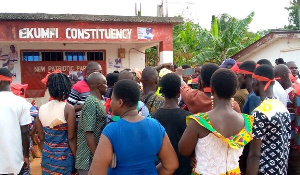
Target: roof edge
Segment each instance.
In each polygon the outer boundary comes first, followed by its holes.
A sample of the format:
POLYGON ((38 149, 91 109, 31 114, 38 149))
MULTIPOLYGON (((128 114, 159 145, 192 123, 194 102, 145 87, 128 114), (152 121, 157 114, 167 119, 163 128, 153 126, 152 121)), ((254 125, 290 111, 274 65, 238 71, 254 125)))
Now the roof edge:
POLYGON ((58 14, 36 13, 0 13, 0 21, 81 21, 102 22, 120 22, 141 23, 167 23, 176 25, 177 24, 183 23, 183 18, 181 17, 165 17, 143 16, 125 16, 103 15, 99 15, 77 14, 58 14))
POLYGON ((246 55, 252 51, 256 49, 262 45, 263 45, 276 37, 277 34, 285 34, 289 35, 300 34, 300 30, 293 30, 280 29, 276 29, 272 30, 267 34, 258 40, 247 47, 243 49, 237 53, 230 57, 236 60, 241 58, 242 57, 246 55))

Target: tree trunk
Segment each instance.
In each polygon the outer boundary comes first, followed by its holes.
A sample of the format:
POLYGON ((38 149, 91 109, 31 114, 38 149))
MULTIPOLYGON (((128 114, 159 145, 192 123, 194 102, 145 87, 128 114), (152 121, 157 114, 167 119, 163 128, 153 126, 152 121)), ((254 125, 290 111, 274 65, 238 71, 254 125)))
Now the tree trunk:
POLYGON ((226 58, 226 51, 222 51, 221 54, 221 62, 219 63, 222 63, 226 58))

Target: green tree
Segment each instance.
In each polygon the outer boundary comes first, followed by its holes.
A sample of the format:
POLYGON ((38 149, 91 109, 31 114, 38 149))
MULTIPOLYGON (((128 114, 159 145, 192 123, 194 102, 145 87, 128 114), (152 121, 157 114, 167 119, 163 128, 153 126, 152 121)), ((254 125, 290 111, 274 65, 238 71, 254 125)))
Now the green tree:
POLYGON ((181 66, 181 65, 186 63, 190 63, 191 59, 197 54, 197 47, 199 47, 199 37, 198 35, 201 30, 200 26, 191 22, 186 22, 186 23, 175 26, 174 25, 173 34, 173 47, 174 53, 173 51, 174 57, 174 62, 178 64, 177 65, 181 66))
POLYGON ((145 57, 146 63, 145 61, 146 66, 157 66, 158 62, 157 47, 155 46, 150 48, 149 48, 145 50, 145 57))
POLYGON ((218 17, 212 15, 211 28, 210 32, 206 32, 205 39, 207 42, 207 46, 200 51, 198 55, 196 55, 193 59, 200 63, 209 62, 213 62, 220 63, 228 57, 233 55, 253 42, 255 38, 259 38, 259 36, 255 36, 254 38, 250 38, 246 36, 248 27, 252 20, 255 12, 251 12, 245 19, 239 20, 226 14, 223 14, 218 17))
POLYGON ((292 0, 290 1, 290 5, 289 7, 285 7, 285 8, 289 13, 288 22, 289 20, 289 25, 285 26, 286 30, 287 29, 299 30, 300 29, 299 22, 299 5, 298 0, 292 0))
POLYGON ((248 32, 248 27, 252 20, 254 15, 253 11, 246 18, 239 20, 226 14, 222 14, 217 17, 212 15, 211 27, 210 31, 209 31, 194 23, 190 21, 184 23, 173 27, 173 44, 174 62, 180 66, 187 63, 192 65, 199 64, 203 64, 206 62, 213 62, 219 64, 225 59, 233 55, 242 49, 246 47, 261 38, 263 32, 251 33, 253 32, 248 32))

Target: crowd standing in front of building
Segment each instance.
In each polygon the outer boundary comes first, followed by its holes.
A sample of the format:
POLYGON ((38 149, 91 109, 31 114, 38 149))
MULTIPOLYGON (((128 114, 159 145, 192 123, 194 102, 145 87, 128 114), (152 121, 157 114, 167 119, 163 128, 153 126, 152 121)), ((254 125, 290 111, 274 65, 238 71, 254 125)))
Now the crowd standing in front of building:
MULTIPOLYGON (((76 77, 66 75, 58 70, 47 75, 43 81, 50 94, 50 100, 41 106, 34 122, 42 146, 42 174, 76 174, 82 175, 91 174, 125 174, 176 174, 180 175, 191 174, 285 174, 300 175, 299 155, 300 95, 299 74, 298 69, 294 62, 276 61, 277 66, 273 68, 269 60, 262 59, 257 62, 249 61, 238 63, 232 59, 227 59, 219 66, 213 63, 208 63, 191 69, 189 65, 177 68, 169 63, 155 67, 147 67, 141 72, 129 69, 109 74, 105 77, 102 73, 102 67, 96 62, 89 62, 86 68, 84 80, 76 82, 76 77), (185 70, 195 70, 193 75, 184 75, 185 70), (197 89, 192 84, 197 82, 197 89)), ((12 75, 8 68, 0 68, 0 103, 1 125, 3 129, 0 135, 1 148, 0 153, 0 174, 28 174, 30 170, 29 157, 29 145, 28 124, 32 123, 29 112, 31 105, 23 97, 18 97, 11 92, 12 75)))

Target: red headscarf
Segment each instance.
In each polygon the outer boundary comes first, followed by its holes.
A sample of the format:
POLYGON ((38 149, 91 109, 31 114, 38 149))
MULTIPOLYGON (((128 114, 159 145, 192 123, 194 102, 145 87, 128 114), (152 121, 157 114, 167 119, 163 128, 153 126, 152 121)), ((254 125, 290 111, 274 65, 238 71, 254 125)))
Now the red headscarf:
POLYGON ((238 69, 237 73, 249 75, 253 75, 253 72, 241 69, 238 69))
POLYGON ((0 81, 6 81, 12 83, 13 79, 13 77, 9 77, 1 75, 0 76, 0 81))
POLYGON ((26 98, 25 97, 25 90, 27 89, 28 85, 29 84, 20 84, 15 83, 11 84, 11 90, 14 94, 18 96, 26 98))
POLYGON ((264 88, 264 91, 268 88, 271 83, 272 82, 278 79, 281 79, 279 77, 277 78, 270 79, 266 77, 254 74, 253 73, 252 77, 257 80, 259 81, 266 82, 267 82, 267 83, 264 88))
POLYGON ((41 82, 46 85, 47 82, 50 75, 56 73, 63 73, 58 69, 56 70, 55 71, 51 73, 52 72, 48 72, 48 73, 45 78, 42 79, 41 82))
POLYGON ((241 64, 241 62, 236 62, 231 69, 233 72, 237 73, 237 72, 239 69, 239 64, 241 64))

